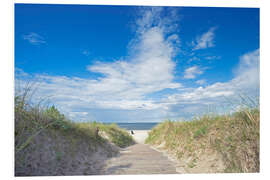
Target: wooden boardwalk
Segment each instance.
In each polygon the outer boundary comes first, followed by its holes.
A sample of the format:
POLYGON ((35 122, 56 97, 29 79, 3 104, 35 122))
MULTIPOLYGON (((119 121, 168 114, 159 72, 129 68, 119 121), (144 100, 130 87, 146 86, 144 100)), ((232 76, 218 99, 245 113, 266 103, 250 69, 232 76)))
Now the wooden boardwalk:
POLYGON ((112 175, 115 174, 177 174, 176 169, 173 162, 172 162, 160 152, 154 150, 147 145, 140 143, 133 145, 126 148, 122 150, 118 156, 111 159, 106 162, 106 165, 102 171, 102 174, 112 175))

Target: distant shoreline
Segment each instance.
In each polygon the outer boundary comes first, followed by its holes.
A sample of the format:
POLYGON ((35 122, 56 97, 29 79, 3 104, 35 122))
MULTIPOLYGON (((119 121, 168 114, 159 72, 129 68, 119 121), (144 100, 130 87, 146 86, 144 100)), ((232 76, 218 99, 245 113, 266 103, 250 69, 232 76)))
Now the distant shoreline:
POLYGON ((158 122, 144 122, 142 123, 116 123, 119 127, 127 130, 150 130, 158 124, 158 122))

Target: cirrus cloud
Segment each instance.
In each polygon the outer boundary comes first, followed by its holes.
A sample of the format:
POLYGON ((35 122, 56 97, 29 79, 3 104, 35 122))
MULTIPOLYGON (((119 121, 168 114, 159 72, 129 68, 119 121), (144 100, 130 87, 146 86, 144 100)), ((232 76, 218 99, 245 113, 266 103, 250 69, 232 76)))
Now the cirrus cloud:
POLYGON ((214 38, 215 36, 214 32, 216 29, 216 27, 213 27, 211 28, 206 32, 196 38, 196 41, 193 41, 192 43, 194 47, 193 50, 197 50, 202 49, 213 47, 215 46, 214 42, 214 38))
POLYGON ((23 39, 28 41, 30 44, 34 45, 38 45, 46 43, 45 38, 40 35, 36 33, 32 32, 33 33, 26 34, 22 36, 23 39))
POLYGON ((203 70, 198 66, 196 65, 191 67, 190 67, 186 69, 185 68, 184 77, 186 79, 192 79, 196 78, 197 75, 199 75, 203 74, 203 70))

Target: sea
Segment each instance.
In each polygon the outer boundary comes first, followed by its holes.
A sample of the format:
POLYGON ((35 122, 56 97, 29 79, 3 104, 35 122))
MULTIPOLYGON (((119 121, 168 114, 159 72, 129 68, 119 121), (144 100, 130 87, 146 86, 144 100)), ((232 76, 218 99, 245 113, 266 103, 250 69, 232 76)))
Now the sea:
POLYGON ((149 130, 151 129, 159 123, 151 122, 147 122, 149 123, 116 123, 119 127, 127 130, 149 130))

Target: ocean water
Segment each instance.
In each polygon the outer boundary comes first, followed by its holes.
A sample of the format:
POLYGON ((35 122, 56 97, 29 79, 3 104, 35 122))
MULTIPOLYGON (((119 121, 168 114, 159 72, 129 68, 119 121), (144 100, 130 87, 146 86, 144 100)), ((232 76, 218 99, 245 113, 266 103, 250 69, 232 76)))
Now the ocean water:
POLYGON ((115 123, 121 128, 123 128, 129 130, 149 130, 151 129, 159 123, 154 123, 150 122, 152 123, 115 123))

